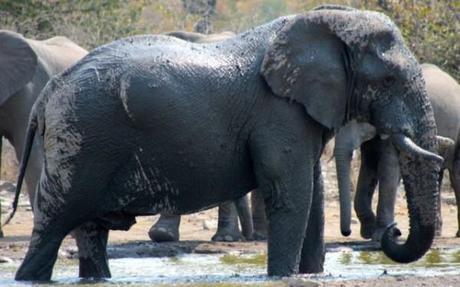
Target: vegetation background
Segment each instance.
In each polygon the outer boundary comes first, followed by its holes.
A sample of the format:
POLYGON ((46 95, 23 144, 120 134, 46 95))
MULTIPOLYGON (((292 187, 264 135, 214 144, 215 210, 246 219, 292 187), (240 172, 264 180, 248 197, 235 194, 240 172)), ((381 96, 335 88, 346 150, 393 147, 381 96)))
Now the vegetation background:
POLYGON ((359 8, 382 11, 389 16, 398 24, 409 45, 420 61, 437 64, 460 81, 460 0, 408 0, 404 1, 388 0, 340 0, 328 1, 306 0, 121 0, 0 0, 0 28, 14 30, 30 38, 43 39, 58 35, 66 36, 85 48, 90 49, 111 41, 130 35, 152 33, 159 33, 176 30, 199 30, 197 26, 204 18, 207 24, 205 32, 235 31, 239 32, 268 21, 282 15, 301 13, 321 4, 330 3, 343 4, 359 8))

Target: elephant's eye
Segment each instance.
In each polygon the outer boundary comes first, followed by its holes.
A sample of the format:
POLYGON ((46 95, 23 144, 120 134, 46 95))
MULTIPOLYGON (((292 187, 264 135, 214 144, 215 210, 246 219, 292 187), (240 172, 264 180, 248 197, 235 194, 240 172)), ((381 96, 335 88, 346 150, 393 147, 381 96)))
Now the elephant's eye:
POLYGON ((383 79, 383 83, 384 87, 388 87, 392 85, 393 85, 396 80, 395 77, 391 76, 388 76, 383 79))

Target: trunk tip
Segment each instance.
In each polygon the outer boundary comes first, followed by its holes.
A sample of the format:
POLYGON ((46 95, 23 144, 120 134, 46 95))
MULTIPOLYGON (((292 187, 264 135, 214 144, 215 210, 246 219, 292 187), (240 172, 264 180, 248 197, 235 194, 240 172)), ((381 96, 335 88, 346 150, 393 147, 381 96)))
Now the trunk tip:
POLYGON ((341 234, 346 237, 350 236, 352 232, 350 231, 352 230, 349 229, 345 230, 341 230, 341 234))

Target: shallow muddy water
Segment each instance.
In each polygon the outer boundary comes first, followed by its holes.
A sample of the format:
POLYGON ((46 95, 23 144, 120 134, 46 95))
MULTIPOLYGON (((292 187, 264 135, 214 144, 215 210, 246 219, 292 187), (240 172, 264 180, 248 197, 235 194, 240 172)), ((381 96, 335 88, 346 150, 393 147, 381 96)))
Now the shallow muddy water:
MULTIPOLYGON (((266 257, 264 254, 240 255, 235 253, 226 255, 218 254, 207 255, 203 254, 186 254, 175 257, 151 258, 133 258, 111 259, 110 263, 113 279, 89 285, 94 287, 107 286, 155 286, 161 285, 168 286, 174 285, 187 286, 277 286, 286 281, 274 280, 265 276, 266 257)), ((453 275, 460 274, 460 249, 433 250, 420 260, 414 263, 406 265, 393 263, 380 252, 374 251, 356 251, 346 248, 340 248, 326 254, 325 273, 319 275, 302 277, 317 281, 326 281, 376 278, 382 276, 398 276, 407 275, 419 277, 442 275, 453 275)), ((52 286, 83 285, 91 283, 82 281, 76 278, 78 271, 78 260, 59 260, 54 269, 53 278, 55 282, 52 286)), ((20 262, 0 263, 0 286, 24 286, 31 285, 15 282, 12 278, 20 262)))

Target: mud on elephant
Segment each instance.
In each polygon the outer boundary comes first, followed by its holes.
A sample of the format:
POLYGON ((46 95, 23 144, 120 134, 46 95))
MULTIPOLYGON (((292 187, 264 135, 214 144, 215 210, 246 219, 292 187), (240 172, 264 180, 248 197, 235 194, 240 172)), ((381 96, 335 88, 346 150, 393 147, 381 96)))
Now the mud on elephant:
MULTIPOLYGON (((341 233, 346 236, 350 235, 351 201, 350 163, 353 151, 361 146, 361 162, 354 203, 355 210, 361 225, 361 237, 379 241, 386 227, 394 222, 394 210, 396 194, 400 179, 400 172, 397 152, 389 140, 376 137, 376 129, 368 123, 351 122, 341 129, 336 137, 335 154, 339 187, 341 215, 341 233), (376 215, 372 210, 372 199, 377 183, 379 187, 379 194, 376 215)), ((457 204, 458 223, 460 228, 460 211, 459 207, 460 201, 460 85, 449 75, 433 64, 421 64, 422 70, 426 85, 429 99, 433 108, 438 132, 439 152, 445 159, 440 180, 441 182, 444 169, 449 169, 450 181, 455 193, 457 204)), ((441 204, 439 195, 437 207, 437 233, 441 234, 442 221, 440 208, 441 204)), ((460 235, 459 230, 456 237, 460 235)))
MULTIPOLYGON (((252 217, 247 195, 233 202, 222 203, 219 205, 218 216, 218 224, 216 233, 212 238, 213 241, 230 241, 249 240, 253 239, 253 226, 252 217), (238 223, 238 216, 239 216, 242 232, 240 231, 238 223)), ((161 214, 160 218, 150 229, 148 233, 152 241, 159 242, 176 241, 180 238, 179 229, 181 219, 180 215, 175 215, 161 214)), ((214 43, 222 41, 236 35, 231 32, 224 32, 217 34, 211 34, 207 35, 199 33, 179 31, 165 34, 177 38, 196 43, 214 43)), ((261 237, 256 234, 256 239, 261 237)))
POLYGON ((411 229, 407 241, 401 244, 395 242, 392 229, 386 230, 382 248, 389 257, 399 262, 408 262, 419 259, 430 247, 434 236, 437 181, 442 159, 437 155, 436 126, 419 65, 404 43, 401 33, 389 18, 377 12, 323 8, 305 14, 283 17, 214 45, 193 43, 166 36, 140 36, 119 40, 96 49, 74 66, 48 83, 33 109, 23 163, 25 167, 32 137, 37 133, 45 142, 44 166, 35 202, 34 228, 28 252, 16 275, 16 280, 49 280, 62 239, 77 226, 86 226, 84 236, 78 237, 80 252, 80 277, 110 277, 106 248, 109 229, 128 229, 135 222, 135 216, 160 213, 183 214, 214 206, 220 202, 238 199, 256 187, 263 193, 268 219, 268 275, 322 272, 324 259, 323 204, 319 160, 323 147, 335 130, 353 118, 371 122, 380 134, 387 134, 398 144, 400 165, 408 199, 411 229))
MULTIPOLYGON (((65 37, 55 37, 41 41, 28 39, 17 33, 0 29, 0 147, 1 151, 1 137, 5 136, 15 149, 16 156, 19 160, 24 145, 30 110, 40 92, 52 76, 65 70, 87 54, 88 52, 65 37)), ((33 204, 35 189, 39 179, 42 163, 42 147, 39 142, 35 142, 32 150, 25 177, 30 200, 33 204)), ((0 227, 0 238, 2 232, 0 227)))

